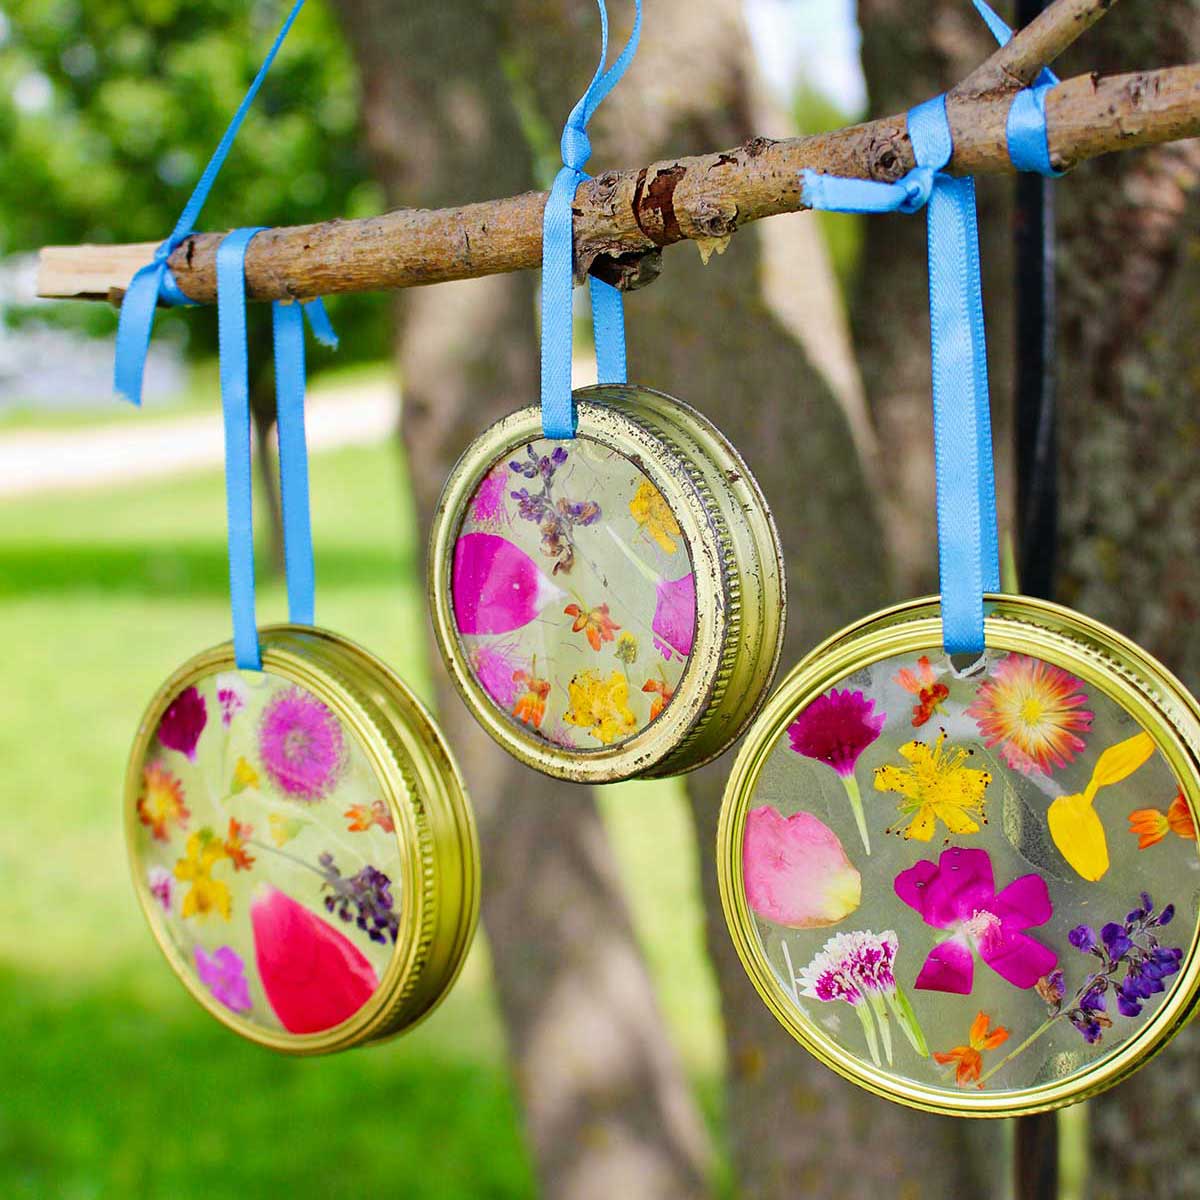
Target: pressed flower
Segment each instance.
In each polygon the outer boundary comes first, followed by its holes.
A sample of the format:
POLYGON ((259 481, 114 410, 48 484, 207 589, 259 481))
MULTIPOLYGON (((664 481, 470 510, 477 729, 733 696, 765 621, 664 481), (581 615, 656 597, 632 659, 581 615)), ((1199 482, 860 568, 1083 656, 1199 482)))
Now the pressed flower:
POLYGON ((302 688, 292 687, 275 694, 264 708, 259 728, 259 755, 268 775, 277 788, 290 798, 309 803, 321 800, 335 785, 345 763, 344 735, 339 720, 322 702, 302 688))
POLYGON ((982 1067, 982 1054, 1003 1044, 1009 1038, 1009 1031, 1000 1025, 991 1028, 989 1014, 979 1011, 969 1030, 967 1044, 958 1046, 947 1052, 934 1052, 933 1059, 941 1065, 956 1064, 955 1079, 958 1086, 964 1086, 979 1081, 982 1067))
POLYGON ((233 863, 235 871, 249 870, 256 860, 248 851, 245 842, 253 833, 253 828, 231 817, 224 845, 225 856, 233 863))
POLYGON ((539 455, 532 446, 526 445, 526 460, 510 460, 509 469, 527 479, 541 481, 541 490, 533 492, 524 487, 510 492, 510 497, 518 502, 518 513, 521 519, 539 525, 541 535, 541 553, 555 560, 553 574, 568 573, 573 569, 575 558, 574 532, 577 527, 586 527, 596 522, 601 516, 600 506, 593 500, 576 501, 554 494, 556 472, 568 459, 568 452, 560 445, 549 455, 539 455))
POLYGON ((911 818, 904 834, 905 838, 930 841, 940 820, 951 834, 964 835, 977 832, 980 827, 974 817, 983 817, 986 790, 992 779, 989 772, 964 766, 970 752, 962 748, 943 749, 946 738, 945 731, 941 731, 932 748, 920 741, 911 741, 900 747, 898 753, 911 764, 908 768, 887 764, 876 769, 874 779, 875 790, 900 794, 899 810, 902 816, 911 818))
POLYGON ((373 941, 384 944, 390 939, 394 944, 398 935, 398 916, 395 911, 390 878, 385 873, 370 865, 365 866, 353 876, 343 877, 331 853, 325 852, 318 856, 319 869, 325 880, 322 890, 328 893, 324 898, 324 905, 329 913, 334 913, 344 922, 352 922, 373 941))
POLYGON ((378 979, 367 957, 338 930, 309 909, 273 887, 263 885, 256 894, 250 908, 258 973, 270 1006, 285 1029, 293 1033, 312 1033, 331 1028, 352 1017, 372 997, 378 986, 378 979))
POLYGON ((221 709, 222 726, 228 727, 238 712, 244 707, 246 700, 246 687, 235 674, 224 674, 217 678, 217 699, 221 709))
POLYGON ((150 893, 158 902, 166 913, 170 913, 173 909, 174 897, 174 881, 172 875, 165 867, 155 866, 149 869, 147 873, 147 883, 150 893))
POLYGON ((628 704, 629 688, 625 674, 614 670, 606 681, 595 669, 589 669, 572 677, 568 685, 570 707, 563 715, 563 720, 569 724, 586 730, 602 744, 610 744, 619 737, 632 733, 638 723, 628 704))
POLYGON ((654 636, 654 645, 666 660, 671 660, 673 650, 680 658, 686 658, 690 653, 694 644, 696 604, 694 575, 690 573, 676 580, 659 580, 656 585, 656 606, 651 625, 654 636))
POLYGON ((594 651, 599 651, 603 642, 610 642, 614 640, 614 633, 622 627, 612 621, 609 615, 609 606, 606 602, 587 610, 577 603, 573 603, 565 607, 564 614, 574 618, 572 632, 584 632, 589 644, 594 651))
POLYGON ((894 970, 899 941, 894 930, 887 930, 878 934, 871 931, 858 931, 834 935, 792 981, 797 995, 828 1003, 841 1001, 850 1004, 860 1021, 872 1060, 880 1066, 879 1041, 882 1037, 886 1060, 892 1064, 893 1054, 889 1014, 895 1018, 915 1051, 924 1058, 929 1052, 923 1033, 906 995, 896 982, 894 970))
POLYGON ((184 754, 190 761, 195 762, 197 743, 207 723, 207 711, 205 699, 194 686, 189 686, 174 699, 162 716, 157 732, 158 739, 162 745, 184 754))
POLYGON ((614 650, 614 656, 627 665, 631 665, 636 662, 638 655, 638 638, 633 634, 626 631, 621 633, 617 640, 616 646, 614 650))
POLYGON ((915 988, 967 995, 973 988, 974 954, 1015 987, 1030 990, 1057 965, 1057 954, 1022 931, 1046 923, 1054 913, 1045 880, 1033 873, 1015 879, 997 894, 995 889, 991 861, 986 850, 953 847, 942 852, 937 864, 925 859, 895 876, 894 889, 898 897, 921 915, 927 926, 953 932, 951 937, 932 948, 915 982, 915 988))
POLYGON ((1165 812, 1157 808, 1138 809, 1129 814, 1130 832, 1138 835, 1138 849, 1145 849, 1159 842, 1171 831, 1183 839, 1196 841, 1196 831, 1190 808, 1181 789, 1165 812))
POLYGON ((648 481, 642 481, 629 505, 629 511, 635 522, 668 554, 674 554, 678 548, 675 539, 681 536, 681 530, 673 512, 657 488, 648 481))
POLYGON ((191 885, 182 902, 181 916, 185 919, 191 916, 206 918, 217 912, 227 921, 231 916, 231 895, 228 887, 222 880, 214 880, 211 873, 215 865, 226 858, 225 844, 207 827, 192 834, 186 843, 185 857, 178 860, 174 869, 175 880, 191 885))
POLYGON ((748 812, 743 835, 743 879, 748 904, 756 914, 779 925, 799 929, 835 925, 859 907, 861 900, 861 877, 847 857, 838 836, 815 816, 801 810, 785 818, 769 804, 748 812))
POLYGON ((509 521, 506 503, 506 495, 508 487, 508 466, 502 462, 490 471, 480 483, 471 500, 471 518, 480 524, 496 526, 509 521))
POLYGON ((304 828, 307 822, 301 818, 277 813, 271 813, 268 820, 270 835, 276 847, 282 847, 297 836, 304 828))
POLYGON ((1025 655, 1010 653, 993 667, 990 678, 980 685, 975 698, 965 712, 975 720, 987 747, 998 747, 1005 764, 1028 775, 1038 771, 1046 775, 1069 764, 1086 745, 1082 736, 1091 730, 1094 713, 1084 707, 1089 702, 1081 681, 1060 668, 1025 655))
POLYGON ((143 768, 142 790, 136 803, 136 810, 140 822, 149 828, 155 840, 165 842, 169 840, 169 825, 175 824, 184 829, 191 814, 186 805, 182 782, 173 774, 159 764, 151 763, 143 768))
POLYGON ((348 819, 348 832, 364 832, 376 825, 385 832, 394 832, 395 828, 392 816, 385 802, 378 798, 369 805, 361 804, 352 805, 343 815, 348 819))
POLYGON ((487 645, 477 645, 470 650, 468 658, 473 672, 486 693, 502 708, 509 709, 516 700, 520 690, 515 681, 515 672, 519 669, 520 657, 517 645, 513 642, 500 642, 487 645))
POLYGON ((912 723, 915 728, 926 724, 934 713, 944 712, 944 702, 949 696, 948 686, 938 681, 927 656, 921 656, 918 660, 916 670, 902 668, 895 677, 895 681, 916 697, 917 701, 913 708, 912 723))
POLYGON ((252 1004, 242 959, 230 946, 221 946, 211 956, 198 943, 193 950, 196 974, 218 1001, 233 1012, 243 1013, 252 1010, 252 1004))
POLYGON ((791 749, 803 756, 826 763, 836 771, 846 790, 864 847, 870 854, 870 843, 861 796, 854 772, 859 757, 880 735, 887 718, 886 712, 874 713, 874 700, 868 700, 861 691, 834 689, 812 701, 788 727, 791 749))
POLYGON ((452 579, 452 596, 457 627, 462 633, 472 635, 509 633, 530 623, 550 604, 564 595, 540 569, 531 557, 507 539, 491 533, 471 532, 458 538, 455 546, 452 579))
POLYGON ((655 720, 663 711, 674 695, 674 690, 661 678, 657 680, 649 679, 644 682, 641 689, 643 693, 653 694, 654 698, 651 703, 650 714, 650 721, 655 720))
POLYGON ((536 657, 534 657, 529 671, 519 670, 513 673, 513 681, 519 693, 512 710, 513 716, 523 723, 539 729, 544 719, 547 699, 551 690, 551 681, 536 676, 536 657))
POLYGON ((236 763, 231 784, 231 793, 236 795, 249 788, 258 789, 260 785, 260 778, 258 773, 250 762, 243 756, 239 756, 236 763))
POLYGON ((1108 871, 1109 863, 1106 835, 1101 821, 1094 808, 1095 797, 1099 789, 1122 781, 1144 764, 1154 751, 1154 743, 1149 734, 1143 732, 1108 748, 1097 759, 1090 781, 1083 793, 1057 797, 1047 810, 1047 823, 1053 841, 1069 864, 1086 880, 1097 881, 1108 871))

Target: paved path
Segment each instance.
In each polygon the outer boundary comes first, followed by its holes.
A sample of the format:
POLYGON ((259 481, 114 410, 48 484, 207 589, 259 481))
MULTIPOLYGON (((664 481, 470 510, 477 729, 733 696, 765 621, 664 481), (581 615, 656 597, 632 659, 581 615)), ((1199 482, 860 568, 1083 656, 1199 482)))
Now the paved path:
MULTIPOLYGON (((214 469, 224 462, 221 416, 217 411, 184 417, 120 421, 57 431, 22 431, 0 436, 0 497, 60 491, 81 491, 161 477, 214 469)), ((375 442, 395 432, 399 410, 398 390, 390 379, 353 384, 346 383, 322 387, 319 381, 310 389, 305 422, 312 452, 375 442)))

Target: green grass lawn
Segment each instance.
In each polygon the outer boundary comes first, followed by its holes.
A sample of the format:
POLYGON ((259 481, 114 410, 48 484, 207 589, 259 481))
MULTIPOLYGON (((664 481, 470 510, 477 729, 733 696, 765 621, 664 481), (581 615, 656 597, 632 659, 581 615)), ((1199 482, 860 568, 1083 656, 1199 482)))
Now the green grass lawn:
MULTIPOLYGON (((141 710, 166 675, 194 652, 229 636, 223 490, 216 473, 98 493, 18 499, 0 504, 0 626, 6 635, 0 725, 5 831, 0 843, 0 1009, 6 1017, 0 1064, 0 1197, 111 1197, 229 1197, 524 1197, 534 1195, 482 938, 448 1002, 415 1033, 385 1046, 317 1060, 289 1060, 264 1052, 224 1031, 186 996, 154 949, 129 887, 120 820, 120 794, 125 755, 141 710)), ((320 622, 374 648, 428 697, 422 589, 401 463, 393 446, 318 455, 311 463, 320 622)), ((639 930, 679 1049, 714 1122, 721 1056, 715 993, 704 956, 701 912, 695 886, 696 849, 679 790, 670 783, 605 788, 601 799, 629 885, 639 930)), ((274 581, 260 590, 260 620, 283 617, 282 586, 274 581)))

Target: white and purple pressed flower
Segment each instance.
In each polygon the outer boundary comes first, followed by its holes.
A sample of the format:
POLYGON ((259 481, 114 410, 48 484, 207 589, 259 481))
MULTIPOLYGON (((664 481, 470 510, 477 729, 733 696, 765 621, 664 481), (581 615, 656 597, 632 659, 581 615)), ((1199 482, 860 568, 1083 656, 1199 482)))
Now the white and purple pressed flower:
POLYGON ((895 979, 894 967, 898 946, 898 935, 891 929, 878 934, 871 931, 856 931, 834 935, 793 980, 797 995, 827 1003, 842 1001, 852 1006, 862 1025, 869 1053, 875 1065, 880 1066, 879 1042, 881 1038, 888 1065, 893 1063, 890 1017, 894 1017, 915 1051, 924 1058, 930 1054, 923 1033, 907 998, 895 979))

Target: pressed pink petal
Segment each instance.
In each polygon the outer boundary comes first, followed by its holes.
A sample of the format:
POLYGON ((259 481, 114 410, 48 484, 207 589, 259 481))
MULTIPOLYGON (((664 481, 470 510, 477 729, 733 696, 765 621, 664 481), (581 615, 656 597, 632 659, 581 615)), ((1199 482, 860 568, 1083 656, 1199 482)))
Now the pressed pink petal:
POLYGON ((920 860, 911 867, 897 874, 894 880, 894 889, 897 896, 924 918, 925 908, 925 892, 929 881, 938 875, 938 867, 930 860, 920 860))
POLYGON ((490 533, 472 532, 459 537, 455 546, 452 579, 452 594, 456 622, 461 633, 469 634, 494 634, 510 632, 529 623, 550 603, 564 594, 543 574, 531 557, 505 538, 490 533))
POLYGON ((680 579, 673 581, 660 581, 656 588, 657 602, 652 624, 656 646, 669 660, 670 656, 668 648, 673 649, 682 657, 686 657, 691 651, 694 639, 696 602, 694 576, 690 573, 680 579))
POLYGON ((754 912, 766 919, 791 928, 814 928, 836 924, 856 909, 861 901, 861 876, 848 859, 837 835, 814 815, 800 811, 786 818, 770 805, 751 810, 747 817, 743 845, 743 874, 747 901, 754 912))
POLYGON ((1017 931, 1043 924, 1051 918, 1053 910, 1046 882, 1039 875, 1031 873, 1013 880, 995 898, 990 910, 1000 917, 1004 926, 1017 931))
POLYGON ((926 959, 914 985, 916 989, 937 991, 965 995, 970 994, 973 984, 974 959, 970 950, 961 940, 954 938, 941 943, 932 949, 926 959))
POLYGON ((1054 969, 1058 960, 1054 951, 1025 934, 1001 927, 994 927, 980 942, 979 951, 984 962, 1003 978, 1018 988, 1026 989, 1034 987, 1038 980, 1054 969))
POLYGON ((284 1027, 291 1033, 311 1033, 331 1028, 353 1016, 374 993, 379 983, 370 962, 342 933, 301 904, 269 885, 262 885, 251 905, 257 968, 270 1005, 284 1027))
POLYGON ((925 888, 923 916, 927 923, 938 928, 947 928, 958 922, 970 919, 976 911, 990 908, 995 893, 992 869, 989 854, 986 850, 952 847, 941 854, 938 865, 938 874, 925 888))

